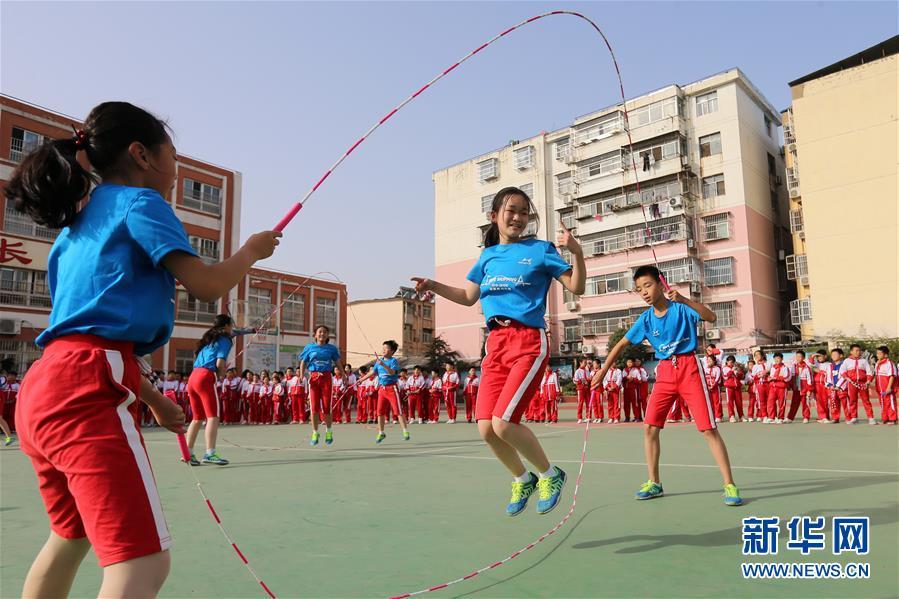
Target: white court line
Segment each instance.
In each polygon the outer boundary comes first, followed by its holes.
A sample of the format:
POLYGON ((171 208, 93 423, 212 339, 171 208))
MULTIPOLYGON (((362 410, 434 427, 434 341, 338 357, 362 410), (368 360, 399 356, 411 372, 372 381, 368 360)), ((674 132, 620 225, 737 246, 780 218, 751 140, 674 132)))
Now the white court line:
MULTIPOLYGON (((439 452, 455 449, 464 449, 485 446, 487 443, 482 443, 459 446, 454 446, 418 451, 386 451, 380 450, 346 449, 340 451, 345 452, 385 455, 420 455, 431 454, 439 458, 478 460, 497 460, 493 456, 439 455, 439 452)), ((757 466, 736 466, 732 465, 731 468, 737 470, 755 470, 828 473, 843 474, 878 474, 899 476, 899 472, 862 470, 779 467, 757 466)), ((607 465, 636 466, 646 467, 644 462, 605 461, 599 460, 586 460, 586 464, 607 465)), ((660 463, 660 467, 673 467, 717 469, 717 465, 660 463)), ((321 453, 323 449, 305 448, 287 448, 282 451, 308 451, 321 453)), ((581 460, 551 460, 555 463, 572 463, 579 464, 581 460)), ((173 441, 149 441, 156 444, 177 445, 173 441)), ((257 449, 278 449, 274 447, 252 446, 257 449)))

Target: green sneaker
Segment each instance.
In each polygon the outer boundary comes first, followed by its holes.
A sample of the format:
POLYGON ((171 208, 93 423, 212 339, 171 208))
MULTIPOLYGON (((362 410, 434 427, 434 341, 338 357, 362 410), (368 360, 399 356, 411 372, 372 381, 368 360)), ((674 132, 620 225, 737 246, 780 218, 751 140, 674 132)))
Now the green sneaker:
POLYGON ((204 455, 202 462, 205 463, 219 465, 228 465, 229 461, 219 456, 216 451, 216 453, 208 454, 204 455))
POLYGON ((318 431, 314 431, 311 436, 310 445, 314 446, 318 445, 319 441, 319 435, 318 431))
POLYGON ((527 482, 522 482, 512 481, 512 494, 506 510, 507 516, 515 516, 521 513, 526 507, 529 497, 537 489, 537 476, 530 472, 530 480, 527 482))
POLYGON ((645 500, 663 496, 664 494, 662 486, 654 481, 649 480, 642 485, 639 491, 635 495, 636 500, 645 500))
POLYGON ((537 513, 541 515, 545 514, 553 510, 558 504, 567 476, 565 472, 556 466, 556 475, 546 478, 540 478, 537 484, 538 490, 538 494, 537 513))
POLYGON ((732 484, 729 484, 724 486, 724 500, 726 505, 731 506, 737 506, 742 505, 743 501, 736 486, 732 484))
POLYGON ((379 444, 386 438, 386 434, 382 432, 379 432, 376 437, 376 443, 379 444))
POLYGON ((403 434, 403 439, 406 441, 410 440, 411 437, 409 432, 408 431, 404 431, 403 434))
MULTIPOLYGON (((185 461, 190 464, 188 465, 195 466, 199 466, 201 465, 200 460, 199 462, 193 453, 190 456, 189 460, 185 461)), ((184 457, 183 459, 182 457, 180 461, 185 462, 184 457)))
POLYGON ((8 446, 14 442, 14 440, 12 437, 8 436, 6 436, 4 440, 4 446, 8 446))
POLYGON ((326 430, 325 435, 325 444, 330 446, 333 442, 333 432, 330 430, 326 430))

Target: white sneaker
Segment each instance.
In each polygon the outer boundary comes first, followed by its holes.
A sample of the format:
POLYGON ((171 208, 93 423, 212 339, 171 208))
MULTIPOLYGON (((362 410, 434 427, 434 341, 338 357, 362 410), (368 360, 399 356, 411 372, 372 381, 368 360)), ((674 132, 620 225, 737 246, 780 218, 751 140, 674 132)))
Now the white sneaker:
POLYGON ((616 424, 618 424, 620 422, 619 419, 615 419, 613 422, 616 424))
POLYGON ((716 423, 720 423, 722 421, 721 418, 717 418, 716 416, 715 421, 716 423))
POLYGON ((808 418, 804 418, 803 420, 803 424, 809 423, 809 419, 808 418))
POLYGON ((577 422, 579 424, 583 423, 583 420, 582 419, 578 419, 577 422))
POLYGON ((779 425, 784 423, 785 422, 781 419, 778 418, 774 420, 774 423, 779 425))
POLYGON ((742 418, 742 422, 749 422, 752 420, 747 418, 743 417, 745 418, 742 418))
POLYGON ((786 419, 783 419, 783 423, 786 424, 792 423, 792 420, 788 418, 784 418, 786 419))
POLYGON ((831 423, 831 420, 824 418, 825 419, 820 419, 816 422, 823 424, 827 424, 831 423))
POLYGON ((765 424, 768 424, 772 422, 771 419, 766 417, 767 418, 764 418, 762 422, 765 424))
POLYGON ((729 419, 729 422, 732 423, 736 422, 736 421, 735 417, 731 416, 729 419))
POLYGON ((853 425, 857 423, 857 418, 853 418, 851 419, 846 421, 848 425, 849 424, 853 424, 853 425))
POLYGON ((666 422, 670 423, 677 422, 673 419, 670 419, 670 418, 666 420, 666 422))
POLYGON ((874 418, 870 418, 869 421, 869 425, 877 425, 878 423, 874 418))
POLYGON ((449 419, 445 422, 448 424, 452 424, 455 423, 455 420, 453 419, 449 419))

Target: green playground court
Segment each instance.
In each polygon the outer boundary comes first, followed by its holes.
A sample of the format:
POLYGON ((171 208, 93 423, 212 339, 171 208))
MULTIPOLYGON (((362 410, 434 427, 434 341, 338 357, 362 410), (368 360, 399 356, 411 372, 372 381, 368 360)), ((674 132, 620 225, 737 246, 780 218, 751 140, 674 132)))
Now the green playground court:
MULTIPOLYGON (((429 594, 434 597, 896 597, 899 591, 899 451, 896 426, 726 423, 721 425, 746 505, 734 509, 723 505, 720 478, 703 441, 692 425, 670 425, 663 434, 662 479, 667 497, 645 502, 634 501, 633 493, 646 478, 640 425, 594 425, 591 429, 587 463, 575 513, 559 532, 509 563, 466 582, 429 594), (870 563, 869 580, 745 580, 739 567, 742 562, 870 563), (832 555, 830 526, 833 516, 869 516, 871 553, 832 555), (780 516, 779 553, 775 556, 742 556, 741 518, 780 516), (805 515, 826 517, 827 547, 806 557, 787 547, 787 519, 805 515)), ((514 520, 503 515, 510 479, 479 439, 473 424, 412 425, 412 442, 401 442, 398 427, 390 427, 385 443, 375 446, 373 427, 338 424, 333 447, 308 447, 309 426, 224 427, 218 450, 233 463, 226 467, 205 466, 194 469, 223 520, 250 561, 278 597, 388 597, 445 582, 508 556, 549 530, 565 515, 572 498, 584 428, 569 421, 554 425, 534 425, 553 461, 571 475, 560 508, 539 518, 532 505, 514 520)), ((186 466, 179 462, 175 436, 154 428, 144 432, 174 542, 172 572, 161 594, 165 597, 262 597, 262 593, 217 529, 186 466)), ((18 597, 27 568, 46 537, 47 523, 28 459, 14 446, 0 451, 0 538, 0 597, 18 597)), ((101 574, 91 553, 76 580, 72 597, 95 597, 101 574)))

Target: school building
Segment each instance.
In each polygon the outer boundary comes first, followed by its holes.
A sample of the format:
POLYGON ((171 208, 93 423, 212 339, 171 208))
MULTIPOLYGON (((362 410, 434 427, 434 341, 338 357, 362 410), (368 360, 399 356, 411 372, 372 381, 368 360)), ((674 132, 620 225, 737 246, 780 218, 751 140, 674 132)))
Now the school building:
MULTIPOLYGON (((732 69, 686 85, 673 85, 627 100, 628 124, 620 103, 574 119, 570 126, 513 143, 434 172, 436 227, 435 262, 436 280, 461 283, 481 252, 492 198, 502 187, 515 186, 527 191, 536 207, 528 233, 554 242, 560 218, 575 234, 584 249, 588 276, 585 295, 575 298, 555 282, 548 297, 547 326, 551 334, 551 355, 568 361, 578 355, 606 355, 608 339, 616 330, 630 326, 646 305, 631 291, 634 268, 653 262, 653 247, 665 278, 682 293, 711 306, 719 320, 701 329, 702 338, 727 350, 743 352, 761 344, 786 341, 798 336, 791 326, 787 306, 795 287, 787 282, 785 257, 792 253, 782 151, 779 139, 780 115, 740 69, 732 69), (628 146, 627 127, 633 139, 633 157, 628 146)), ((478 306, 463 307, 437 298, 437 332, 468 359, 480 358, 486 331, 478 306)))
POLYGON ((411 287, 401 287, 393 297, 361 300, 348 302, 353 314, 348 323, 347 350, 347 361, 351 363, 366 363, 372 360, 372 351, 382 352, 381 344, 386 340, 395 340, 399 346, 397 353, 398 357, 422 357, 433 340, 435 325, 434 299, 422 299, 411 287))
MULTIPOLYGON (((243 352, 246 339, 238 338, 234 347, 238 367, 267 365, 288 366, 286 354, 311 340, 311 327, 320 321, 333 326, 335 344, 345 349, 346 289, 340 284, 271 270, 253 269, 240 285, 215 302, 200 302, 179 285, 174 296, 175 327, 170 343, 153 354, 152 363, 156 369, 187 371, 192 367, 195 344, 218 313, 229 312, 249 326, 261 323, 277 306, 281 307, 269 320, 267 335, 255 338, 243 352)), ((15 211, 2 192, 17 166, 27 154, 47 139, 71 137, 81 120, 5 95, 0 95, 0 270, 0 357, 13 356, 21 374, 41 353, 33 341, 48 326, 51 304, 47 276, 48 255, 57 232, 36 224, 27 216, 15 211)), ((213 263, 225 259, 240 247, 241 176, 239 172, 179 154, 177 162, 177 181, 168 199, 202 261, 213 263)))
POLYGON ((790 303, 792 323, 801 328, 802 338, 824 340, 837 336, 899 336, 899 182, 897 178, 897 157, 899 86, 899 35, 791 82, 792 105, 782 112, 794 253, 787 257, 788 277, 796 282, 797 298, 790 303))

